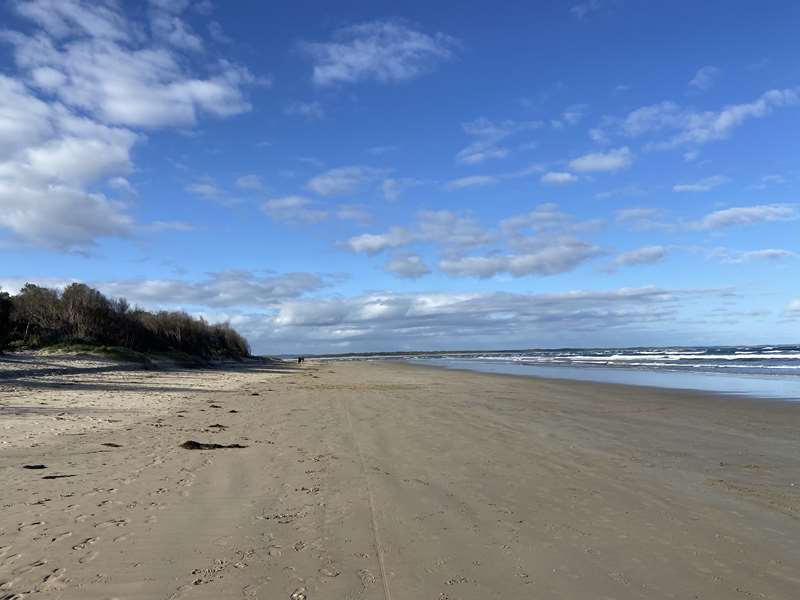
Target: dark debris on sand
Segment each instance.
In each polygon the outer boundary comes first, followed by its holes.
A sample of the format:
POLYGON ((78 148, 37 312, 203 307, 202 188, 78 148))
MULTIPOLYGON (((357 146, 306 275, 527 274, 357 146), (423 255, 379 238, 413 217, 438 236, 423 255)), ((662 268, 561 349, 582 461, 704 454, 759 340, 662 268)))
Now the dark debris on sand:
POLYGON ((23 465, 23 467, 21 468, 34 470, 45 469, 47 468, 47 466, 43 464, 33 464, 31 465, 23 465))
POLYGON ((214 443, 203 443, 192 440, 188 440, 179 446, 182 448, 190 450, 211 450, 218 449, 241 448, 247 448, 247 446, 236 444, 225 445, 214 443))

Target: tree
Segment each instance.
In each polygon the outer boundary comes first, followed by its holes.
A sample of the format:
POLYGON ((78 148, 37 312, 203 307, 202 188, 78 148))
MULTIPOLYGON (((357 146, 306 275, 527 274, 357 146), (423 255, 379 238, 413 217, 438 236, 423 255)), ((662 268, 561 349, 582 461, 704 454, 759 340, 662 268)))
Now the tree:
POLYGON ((11 334, 11 318, 13 307, 11 297, 8 293, 0 291, 0 353, 3 350, 10 338, 11 334))

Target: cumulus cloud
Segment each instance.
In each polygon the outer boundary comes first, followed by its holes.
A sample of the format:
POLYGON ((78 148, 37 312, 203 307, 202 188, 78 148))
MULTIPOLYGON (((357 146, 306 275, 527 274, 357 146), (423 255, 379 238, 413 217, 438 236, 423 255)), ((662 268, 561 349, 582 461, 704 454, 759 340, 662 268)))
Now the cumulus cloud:
POLYGON ((383 83, 395 83, 411 80, 432 71, 441 63, 454 58, 458 43, 454 38, 440 32, 426 33, 403 21, 376 20, 347 27, 335 31, 330 42, 305 42, 300 45, 301 50, 313 60, 312 81, 321 86, 374 80, 383 83))
POLYGON ((310 199, 306 197, 296 195, 273 198, 266 201, 261 205, 261 210, 268 216, 276 221, 292 223, 314 224, 324 220, 328 217, 327 211, 315 208, 314 202, 310 199))
POLYGON ((229 307, 253 307, 258 308, 273 307, 281 303, 321 289, 330 283, 324 276, 311 273, 295 273, 258 275, 248 271, 231 270, 209 274, 205 280, 193 281, 170 279, 138 279, 93 283, 103 292, 114 297, 124 297, 133 303, 152 307, 195 306, 216 308, 229 307))
POLYGON ((469 215, 458 214, 451 211, 443 210, 439 211, 421 211, 417 213, 414 228, 394 227, 386 232, 378 234, 363 234, 351 238, 343 245, 356 253, 376 254, 386 249, 395 248, 417 242, 435 242, 449 252, 456 252, 486 244, 492 239, 492 235, 484 230, 475 218, 469 215))
POLYGON ((770 222, 791 221, 796 220, 798 216, 796 209, 792 206, 776 204, 762 205, 729 208, 712 212, 699 221, 692 223, 692 228, 704 230, 712 230, 738 226, 744 226, 770 222))
POLYGON ((333 196, 351 194, 361 190, 366 185, 375 181, 386 174, 385 170, 362 166, 348 166, 328 170, 310 179, 307 184, 308 189, 322 196, 333 196))
POLYGON ((705 192, 713 190, 715 188, 730 182, 730 178, 722 175, 717 175, 708 177, 692 183, 680 184, 673 185, 673 192, 705 192))
POLYGON ((573 170, 579 172, 613 172, 628 168, 631 164, 633 160, 633 155, 629 148, 626 146, 604 153, 600 152, 587 154, 577 158, 569 162, 569 167, 573 170))
POLYGON ((390 248, 400 247, 411 243, 415 238, 406 228, 395 227, 384 233, 380 234, 363 234, 350 238, 345 244, 351 251, 358 253, 363 253, 371 255, 376 254, 390 248))
POLYGON ((697 91, 706 91, 712 87, 720 73, 719 69, 713 66, 705 66, 700 68, 689 83, 689 87, 697 91))
POLYGON ((524 121, 520 122, 509 120, 498 122, 483 117, 473 121, 461 124, 464 132, 475 140, 456 154, 456 161, 467 164, 478 164, 491 159, 498 159, 506 157, 511 151, 508 147, 500 145, 502 141, 516 134, 541 127, 543 123, 539 121, 524 121))
POLYGON ((10 230, 13 237, 20 242, 62 251, 88 251, 100 237, 130 235, 134 221, 123 203, 87 189, 87 185, 98 180, 127 175, 132 169, 130 151, 139 137, 128 130, 107 126, 77 115, 62 106, 47 103, 39 99, 22 82, 0 75, 0 155, 0 227, 10 230))
POLYGON ((444 259, 439 262, 439 266, 444 272, 455 276, 487 278, 506 273, 516 277, 535 275, 542 276, 553 275, 573 270, 586 261, 602 253, 601 249, 589 243, 568 237, 545 240, 529 241, 526 253, 505 255, 501 254, 492 254, 481 256, 466 256, 450 259, 444 259))
POLYGON ((548 172, 540 177, 541 182, 548 185, 568 185, 578 181, 578 177, 570 173, 564 172, 548 172))
POLYGON ((419 255, 415 253, 397 253, 388 260, 384 266, 384 270, 401 278, 410 279, 417 279, 432 272, 419 255))
POLYGON ((672 133, 670 138, 654 145, 658 148, 672 148, 684 145, 699 145, 728 138, 734 130, 750 119, 763 118, 771 114, 775 109, 800 105, 800 92, 796 89, 770 90, 751 102, 729 105, 717 111, 700 111, 684 108, 674 102, 666 101, 634 110, 621 120, 618 127, 624 135, 631 137, 668 132, 672 133))
POLYGON ((301 348, 310 346, 327 351, 405 349, 438 349, 494 346, 517 347, 534 345, 609 344, 623 332, 629 335, 641 335, 643 341, 652 337, 654 331, 672 327, 680 317, 682 307, 693 301, 721 295, 719 290, 669 290, 653 287, 599 291, 575 291, 551 294, 479 293, 418 293, 414 294, 374 293, 352 297, 289 301, 283 303, 274 318, 253 320, 250 332, 255 346, 301 348))
POLYGON ((667 251, 663 246, 657 245, 643 247, 621 253, 609 264, 603 270, 611 272, 623 267, 652 264, 660 262, 665 258, 667 251))
MULTIPOLYGON (((19 12, 45 29, 51 35, 27 35, 15 32, 5 33, 4 38, 13 45, 15 61, 31 85, 44 93, 53 95, 66 105, 89 113, 103 122, 134 127, 154 128, 170 125, 192 125, 200 112, 224 117, 247 111, 250 107, 243 94, 243 86, 258 81, 245 68, 223 60, 207 65, 208 76, 198 77, 188 71, 176 49, 154 43, 164 31, 160 29, 151 32, 153 37, 143 41, 135 26, 129 26, 126 17, 108 5, 83 3, 71 0, 53 2, 49 0, 34 0, 15 4, 19 12), (52 17, 43 15, 52 11, 52 17)), ((168 17, 173 24, 180 21, 180 16, 172 15, 168 17)))
POLYGON ((200 113, 228 116, 249 109, 241 88, 256 80, 242 68, 223 60, 208 66, 204 75, 196 75, 179 51, 190 50, 192 33, 179 16, 185 5, 151 2, 146 12, 150 20, 145 24, 129 19, 117 3, 70 0, 22 0, 10 3, 19 16, 33 25, 31 32, 3 31, 0 39, 12 46, 17 77, 0 76, 0 228, 8 230, 13 241, 63 251, 88 252, 103 237, 125 237, 138 230, 159 230, 146 224, 136 225, 127 205, 118 198, 108 197, 96 189, 108 182, 108 189, 129 193, 132 189, 126 177, 134 171, 131 156, 133 146, 145 138, 132 129, 193 124, 200 113))

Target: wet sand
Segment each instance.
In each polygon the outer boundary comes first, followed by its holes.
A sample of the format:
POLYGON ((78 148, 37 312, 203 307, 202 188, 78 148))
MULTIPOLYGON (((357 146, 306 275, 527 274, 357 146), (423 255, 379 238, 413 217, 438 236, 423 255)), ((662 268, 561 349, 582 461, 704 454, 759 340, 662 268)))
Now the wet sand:
POLYGON ((111 598, 412 599, 563 598, 567 599, 744 598, 795 599, 800 584, 800 405, 642 388, 462 372, 393 363, 307 363, 300 367, 248 366, 228 371, 153 372, 120 370, 109 364, 84 365, 82 372, 0 376, 0 598, 111 598), (198 449, 187 441, 238 448, 198 449))

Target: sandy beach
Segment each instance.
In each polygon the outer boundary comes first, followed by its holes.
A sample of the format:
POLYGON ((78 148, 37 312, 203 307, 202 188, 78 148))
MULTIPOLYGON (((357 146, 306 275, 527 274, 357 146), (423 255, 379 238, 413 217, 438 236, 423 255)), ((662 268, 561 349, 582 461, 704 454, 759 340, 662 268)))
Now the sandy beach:
POLYGON ((98 360, 28 356, 0 364, 0 598, 126 599, 185 598, 456 600, 499 598, 588 599, 795 599, 800 585, 800 405, 674 391, 452 371, 387 362, 252 364, 223 370, 141 371, 98 360), (182 448, 186 441, 240 447, 203 450, 182 448))

